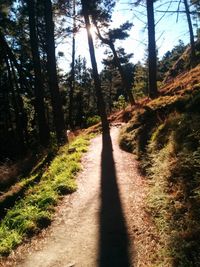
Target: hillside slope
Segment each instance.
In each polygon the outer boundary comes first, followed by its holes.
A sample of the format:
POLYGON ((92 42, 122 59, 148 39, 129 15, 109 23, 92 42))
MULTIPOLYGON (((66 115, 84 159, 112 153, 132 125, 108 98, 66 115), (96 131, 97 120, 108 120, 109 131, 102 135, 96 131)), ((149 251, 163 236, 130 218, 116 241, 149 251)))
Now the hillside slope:
POLYGON ((160 243, 155 266, 200 266, 200 241, 198 237, 200 233, 200 108, 200 64, 197 67, 184 74, 180 75, 171 82, 161 89, 160 97, 151 101, 147 101, 138 109, 132 112, 132 118, 126 127, 121 131, 120 146, 124 149, 137 154, 141 164, 141 169, 146 172, 151 186, 151 190, 147 198, 147 209, 153 218, 160 234, 160 243))

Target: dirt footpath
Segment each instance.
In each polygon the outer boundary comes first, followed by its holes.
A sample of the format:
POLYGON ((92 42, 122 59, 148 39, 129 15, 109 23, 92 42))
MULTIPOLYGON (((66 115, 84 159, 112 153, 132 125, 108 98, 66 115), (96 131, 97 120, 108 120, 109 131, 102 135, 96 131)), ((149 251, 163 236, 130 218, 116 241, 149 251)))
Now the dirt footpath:
POLYGON ((98 136, 92 140, 88 151, 84 156, 82 162, 83 170, 78 176, 78 191, 69 196, 66 196, 57 208, 54 220, 50 227, 44 231, 37 237, 33 238, 32 241, 18 248, 2 266, 36 267, 125 267, 151 266, 149 258, 156 248, 154 230, 148 216, 144 210, 144 199, 148 189, 145 179, 139 175, 136 162, 133 155, 122 151, 118 146, 118 138, 119 128, 113 127, 111 130, 111 140, 109 135, 98 136))

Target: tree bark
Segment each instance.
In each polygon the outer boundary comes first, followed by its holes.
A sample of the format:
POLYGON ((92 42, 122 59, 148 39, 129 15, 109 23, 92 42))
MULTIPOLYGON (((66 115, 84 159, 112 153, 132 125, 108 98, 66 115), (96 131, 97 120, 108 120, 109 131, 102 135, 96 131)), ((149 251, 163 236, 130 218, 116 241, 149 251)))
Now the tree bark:
POLYGON ((21 105, 19 101, 19 96, 16 96, 15 90, 14 88, 13 79, 11 71, 11 68, 7 57, 6 55, 5 60, 8 73, 8 78, 10 90, 12 95, 12 99, 14 110, 16 125, 16 133, 18 141, 18 144, 15 145, 18 147, 18 154, 20 151, 22 155, 25 151, 24 133, 23 116, 23 112, 21 109, 21 105))
POLYGON ((28 84, 24 74, 22 70, 20 65, 19 65, 17 60, 12 50, 7 43, 5 38, 1 31, 0 32, 0 43, 2 47, 2 51, 4 55, 4 56, 8 56, 9 60, 13 63, 15 68, 16 68, 19 75, 20 81, 20 83, 24 85, 26 89, 26 90, 30 95, 32 94, 30 86, 28 84))
POLYGON ((73 121, 72 115, 73 113, 73 104, 74 98, 75 80, 75 36, 76 22, 75 18, 76 12, 75 0, 73 0, 73 29, 72 46, 72 58, 71 67, 70 84, 69 101, 69 124, 72 129, 73 129, 74 126, 73 121))
POLYGON ((92 67, 93 72, 93 76, 96 94, 97 100, 97 107, 99 114, 101 118, 103 132, 107 132, 109 129, 109 125, 107 117, 105 104, 102 93, 100 77, 99 77, 97 65, 96 60, 94 45, 92 36, 90 31, 91 25, 89 16, 86 3, 86 0, 81 0, 82 5, 83 13, 84 18, 87 32, 89 49, 92 67))
POLYGON ((147 6, 147 11, 148 31, 148 66, 149 86, 149 97, 153 99, 154 98, 156 98, 158 94, 157 85, 157 62, 156 49, 155 30, 154 13, 153 0, 146 0, 147 6))
POLYGON ((35 83, 34 87, 35 91, 35 108, 37 116, 38 123, 39 129, 39 134, 40 142, 43 146, 47 146, 49 143, 49 128, 46 119, 45 113, 44 96, 44 86, 42 76, 41 66, 39 52, 38 39, 36 30, 35 17, 35 7, 34 0, 27 0, 28 11, 29 17, 30 41, 32 54, 34 73, 35 73, 35 83))
POLYGON ((66 141, 65 128, 64 116, 62 108, 62 104, 61 95, 60 95, 58 82, 56 66, 55 49, 54 31, 54 27, 52 9, 52 5, 51 0, 44 0, 45 18, 46 39, 47 59, 47 68, 49 84, 50 94, 51 92, 51 97, 53 112, 53 116, 56 133, 58 143, 62 143, 62 142, 66 141))
POLYGON ((187 0, 184 0, 185 9, 187 18, 188 25, 190 37, 191 53, 191 62, 192 64, 195 58, 195 45, 194 36, 192 24, 190 13, 188 2, 187 0))

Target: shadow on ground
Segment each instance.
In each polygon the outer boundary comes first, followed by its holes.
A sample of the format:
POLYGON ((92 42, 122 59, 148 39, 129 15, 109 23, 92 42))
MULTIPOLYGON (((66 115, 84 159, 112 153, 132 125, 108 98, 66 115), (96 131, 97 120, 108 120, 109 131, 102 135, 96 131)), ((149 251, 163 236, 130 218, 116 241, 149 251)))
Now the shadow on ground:
POLYGON ((102 139, 103 137, 103 143, 101 159, 101 200, 100 223, 100 258, 99 267, 127 267, 131 266, 128 252, 129 242, 126 225, 125 219, 123 214, 122 205, 120 199, 119 191, 116 178, 116 173, 112 149, 112 143, 111 138, 109 133, 104 133, 102 139))

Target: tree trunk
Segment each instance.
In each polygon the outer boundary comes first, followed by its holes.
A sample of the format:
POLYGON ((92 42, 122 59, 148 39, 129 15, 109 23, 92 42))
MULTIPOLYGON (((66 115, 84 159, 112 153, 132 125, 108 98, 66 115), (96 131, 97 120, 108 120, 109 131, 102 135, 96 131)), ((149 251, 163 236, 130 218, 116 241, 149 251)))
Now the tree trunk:
POLYGON ((149 97, 153 99, 154 98, 156 98, 158 94, 157 87, 157 62, 156 49, 155 30, 154 13, 153 0, 147 0, 147 10, 148 30, 148 66, 149 86, 149 97))
POLYGON ((35 108, 37 116, 38 123, 39 129, 39 134, 40 142, 43 146, 47 146, 49 143, 49 128, 47 124, 45 113, 44 96, 44 86, 42 76, 41 66, 39 52, 38 39, 36 31, 35 16, 35 7, 34 0, 27 0, 28 11, 29 17, 30 39, 31 48, 33 61, 33 65, 35 76, 35 108))
POLYGON ((92 35, 91 36, 90 28, 91 26, 88 11, 86 5, 86 0, 81 0, 84 18, 87 32, 89 49, 92 67, 93 72, 93 76, 96 94, 97 100, 97 107, 99 114, 101 118, 102 126, 103 131, 105 132, 109 130, 109 123, 108 123, 106 111, 105 104, 102 93, 100 77, 99 77, 97 65, 96 61, 95 52, 92 35))
POLYGON ((0 30, 0 43, 2 47, 2 51, 4 55, 4 56, 8 56, 9 60, 13 63, 15 68, 16 68, 19 75, 20 81, 20 83, 24 85, 27 92, 31 95, 31 89, 28 83, 22 70, 20 65, 19 65, 15 56, 11 49, 7 43, 4 37, 4 36, 0 30))
POLYGON ((21 78, 20 81, 20 87, 19 87, 15 69, 12 61, 10 59, 10 64, 12 72, 13 80, 13 84, 15 85, 16 91, 15 89, 16 95, 16 97, 19 109, 20 117, 21 115, 22 126, 24 133, 24 138, 26 142, 26 144, 29 144, 29 139, 27 125, 28 127, 27 122, 28 121, 27 114, 24 108, 24 103, 22 98, 20 94, 20 90, 23 90, 23 84, 21 78))
POLYGON ((112 76, 109 80, 110 85, 109 88, 109 108, 110 114, 112 111, 112 101, 113 103, 112 98, 113 85, 112 76))
POLYGON ((188 25, 190 37, 191 53, 191 62, 192 64, 195 58, 195 45, 194 36, 192 24, 190 13, 188 2, 187 0, 184 0, 185 9, 187 18, 188 25))
POLYGON ((126 92, 128 96, 128 98, 130 102, 131 106, 135 105, 135 101, 132 93, 127 83, 127 79, 125 75, 119 59, 116 51, 115 48, 114 44, 111 42, 110 41, 109 45, 113 53, 114 59, 117 67, 119 71, 121 77, 122 83, 126 92))
POLYGON ((73 29, 72 46, 72 58, 71 67, 70 84, 69 102, 69 124, 72 129, 74 127, 73 122, 72 113, 73 115, 73 103, 74 99, 75 75, 75 36, 76 22, 75 17, 76 13, 75 4, 75 0, 73 0, 73 29))
POLYGON ((58 143, 62 142, 66 140, 65 129, 64 116, 62 108, 62 103, 61 96, 59 90, 57 74, 56 66, 55 49, 54 31, 54 27, 52 9, 52 5, 51 0, 43 0, 44 2, 45 14, 45 20, 46 38, 47 60, 47 68, 49 84, 50 94, 51 92, 51 97, 53 112, 53 116, 56 133, 58 143))
POLYGON ((20 97, 16 96, 13 83, 13 79, 11 71, 11 68, 7 57, 5 57, 5 60, 8 73, 8 78, 10 90, 12 95, 12 99, 14 110, 16 125, 16 134, 18 142, 19 143, 15 145, 18 149, 17 153, 21 152, 22 155, 25 151, 24 133, 23 120, 23 114, 20 107, 19 98, 20 97))

